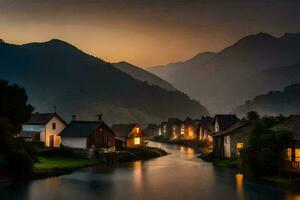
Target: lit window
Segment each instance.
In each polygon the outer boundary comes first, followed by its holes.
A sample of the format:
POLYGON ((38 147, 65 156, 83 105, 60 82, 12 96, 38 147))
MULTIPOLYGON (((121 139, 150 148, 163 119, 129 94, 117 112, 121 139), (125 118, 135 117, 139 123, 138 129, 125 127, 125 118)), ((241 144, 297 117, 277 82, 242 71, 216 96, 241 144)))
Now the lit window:
POLYGON ((183 125, 181 128, 181 134, 184 134, 185 133, 185 129, 183 125))
POLYGON ((286 160, 291 161, 292 159, 292 149, 291 148, 287 148, 286 151, 286 160))
POLYGON ((56 128, 56 123, 52 123, 52 129, 55 130, 56 128))
POLYGON ((139 145, 140 143, 140 139, 141 138, 138 137, 134 138, 134 143, 135 145, 139 145))
POLYGON ((243 143, 237 143, 236 148, 239 150, 243 149, 244 145, 243 143))
POLYGON ((161 128, 159 128, 158 133, 159 137, 162 133, 162 132, 161 128))
POLYGON ((136 129, 137 134, 138 133, 140 132, 140 128, 138 126, 136 129))
POLYGON ((295 160, 296 162, 300 162, 300 149, 295 149, 295 160))

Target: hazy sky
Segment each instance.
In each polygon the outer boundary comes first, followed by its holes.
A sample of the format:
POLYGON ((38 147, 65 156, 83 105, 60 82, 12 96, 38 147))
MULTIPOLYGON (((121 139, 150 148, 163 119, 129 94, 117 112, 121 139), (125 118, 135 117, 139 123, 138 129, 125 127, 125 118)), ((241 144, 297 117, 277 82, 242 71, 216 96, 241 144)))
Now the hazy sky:
POLYGON ((218 51, 246 35, 259 32, 267 32, 279 37, 286 32, 300 32, 300 1, 296 0, 235 0, 160 0, 40 0, 0 0, 0 37, 7 42, 20 44, 35 41, 44 41, 54 38, 62 39, 75 45, 84 51, 111 62, 124 60, 143 67, 172 62, 188 59, 200 51, 218 51))

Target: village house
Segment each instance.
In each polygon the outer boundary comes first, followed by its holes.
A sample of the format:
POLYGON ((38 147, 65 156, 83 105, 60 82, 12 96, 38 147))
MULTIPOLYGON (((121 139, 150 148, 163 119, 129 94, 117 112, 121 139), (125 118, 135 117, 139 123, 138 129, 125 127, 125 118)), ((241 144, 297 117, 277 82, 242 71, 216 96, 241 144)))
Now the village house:
POLYGON ((231 154, 230 147, 230 138, 229 134, 223 134, 226 130, 230 128, 238 122, 239 122, 238 118, 234 115, 230 114, 218 114, 217 116, 216 114, 212 122, 213 133, 211 134, 213 138, 213 148, 214 156, 217 158, 221 159, 226 158, 230 158, 231 154), (226 152, 225 154, 225 150, 226 148, 226 152))
POLYGON ((144 142, 143 133, 139 124, 135 123, 136 124, 114 124, 112 125, 112 129, 116 135, 116 139, 118 144, 118 147, 142 147, 144 142))
POLYGON ((158 127, 157 131, 157 135, 162 138, 170 140, 192 140, 197 138, 198 137, 197 133, 197 129, 200 122, 200 120, 192 120, 191 118, 187 117, 183 122, 182 120, 175 118, 168 118, 168 121, 164 122, 161 123, 158 127))
POLYGON ((196 130, 196 134, 198 135, 199 141, 204 142, 206 141, 212 143, 212 138, 211 134, 213 131, 214 127, 212 121, 213 123, 213 118, 212 118, 208 116, 202 116, 202 117, 198 126, 196 130))
POLYGON ((272 130, 279 131, 288 131, 292 133, 292 136, 293 144, 285 149, 284 156, 286 167, 291 168, 298 170, 300 170, 300 115, 291 115, 283 122, 273 127, 272 130))
POLYGON ((22 138, 26 141, 39 141, 44 143, 46 147, 60 147, 61 143, 61 138, 59 135, 61 132, 66 126, 66 122, 56 113, 35 113, 31 115, 31 117, 28 122, 27 122, 22 126, 22 130, 20 134, 17 136, 22 138))
POLYGON ((115 151, 115 134, 107 124, 102 120, 101 115, 99 115, 98 121, 80 121, 75 119, 75 116, 73 116, 73 119, 61 133, 60 135, 62 139, 62 145, 73 148, 90 149, 97 149, 105 151, 115 151))
POLYGON ((159 126, 155 124, 148 124, 148 126, 147 127, 143 129, 144 137, 144 139, 153 139, 156 135, 157 129, 158 131, 159 126))
POLYGON ((218 132, 213 135, 213 149, 214 157, 220 159, 238 158, 240 156, 240 152, 241 150, 249 145, 249 137, 251 133, 252 128, 249 122, 245 121, 241 121, 236 123, 229 128, 218 132))

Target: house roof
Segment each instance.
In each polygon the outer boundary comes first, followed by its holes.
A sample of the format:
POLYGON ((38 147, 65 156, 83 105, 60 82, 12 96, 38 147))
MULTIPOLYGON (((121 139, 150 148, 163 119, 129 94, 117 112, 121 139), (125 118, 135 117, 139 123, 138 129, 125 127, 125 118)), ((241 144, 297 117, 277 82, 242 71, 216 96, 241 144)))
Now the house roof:
POLYGON ((35 136, 36 134, 40 134, 42 132, 40 131, 23 131, 19 134, 21 135, 18 135, 18 137, 27 138, 31 138, 35 136))
POLYGON ((233 125, 229 128, 223 131, 218 132, 212 135, 214 137, 218 136, 222 136, 229 135, 233 133, 239 129, 248 125, 249 125, 249 122, 245 121, 240 121, 242 122, 238 122, 233 125))
POLYGON ((65 124, 67 123, 56 113, 33 113, 30 118, 28 122, 27 122, 24 124, 29 124, 44 125, 48 123, 53 117, 57 117, 58 118, 65 124))
POLYGON ((214 123, 217 119, 219 126, 219 127, 221 131, 225 130, 229 128, 233 125, 238 122, 238 119, 236 115, 230 114, 226 114, 228 115, 216 115, 214 119, 214 123))
POLYGON ((113 131, 102 121, 72 121, 59 135, 62 137, 86 137, 93 133, 96 129, 101 127, 102 126, 106 126, 113 134, 113 131))
POLYGON ((136 123, 134 124, 114 124, 112 125, 112 129, 116 135, 117 138, 122 138, 127 137, 134 127, 138 125, 136 123))
POLYGON ((280 123, 272 128, 274 130, 287 130, 292 132, 293 134, 294 139, 300 140, 300 115, 290 115, 284 122, 280 123))

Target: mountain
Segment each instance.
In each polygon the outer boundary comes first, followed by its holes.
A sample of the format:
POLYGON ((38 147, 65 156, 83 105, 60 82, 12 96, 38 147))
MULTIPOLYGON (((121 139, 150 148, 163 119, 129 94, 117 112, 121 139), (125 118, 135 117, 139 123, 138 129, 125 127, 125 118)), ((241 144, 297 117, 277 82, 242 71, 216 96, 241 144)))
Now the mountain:
POLYGON ((151 73, 138 67, 131 64, 123 61, 124 62, 112 63, 114 67, 115 67, 121 71, 122 71, 128 74, 134 78, 141 81, 145 81, 152 85, 156 85, 160 87, 168 90, 173 91, 177 90, 176 88, 166 81, 151 73))
POLYGON ((236 114, 240 115, 244 115, 248 112, 254 110, 258 112, 259 113, 266 115, 275 115, 284 114, 282 115, 299 114, 300 112, 300 84, 294 84, 287 87, 282 91, 284 92, 276 91, 272 91, 266 94, 257 96, 252 100, 248 100, 245 104, 237 107, 234 111, 236 114))
POLYGON ((191 71, 195 69, 200 65, 204 63, 214 56, 216 54, 212 52, 204 52, 198 54, 190 59, 183 62, 172 63, 165 65, 161 65, 148 68, 147 70, 157 75, 166 80, 168 80, 171 82, 178 82, 177 78, 178 79, 180 79, 189 71, 191 71))
MULTIPOLYGON (((264 72, 271 72, 283 66, 291 66, 300 63, 300 33, 292 34, 288 33, 281 37, 277 38, 271 35, 264 33, 252 35, 244 37, 232 45, 213 55, 213 53, 208 60, 196 62, 191 65, 189 61, 180 63, 181 71, 177 70, 174 72, 170 66, 164 66, 165 72, 156 71, 157 67, 149 68, 150 71, 171 83, 180 90, 185 92, 190 96, 200 101, 207 106, 210 112, 228 112, 241 103, 259 94, 267 92, 273 89, 279 89, 274 87, 273 83, 266 81, 260 81, 263 77, 264 72)), ((286 82, 275 85, 282 88, 287 85, 286 82)), ((290 84, 296 81, 286 81, 290 84)))
POLYGON ((78 114, 78 118, 87 119, 94 119, 96 114, 103 113, 104 119, 110 123, 117 123, 138 122, 143 123, 154 122, 158 122, 168 117, 173 116, 183 118, 187 116, 199 117, 204 114, 207 114, 207 110, 202 105, 195 101, 190 99, 187 95, 179 91, 168 91, 157 86, 140 81, 117 69, 113 65, 93 56, 88 55, 75 47, 63 41, 57 40, 52 40, 42 43, 31 43, 23 45, 17 45, 0 42, 0 78, 25 87, 29 97, 30 102, 35 106, 37 111, 42 112, 47 112, 52 111, 55 105, 58 112, 66 119, 70 119, 71 114, 78 114))

